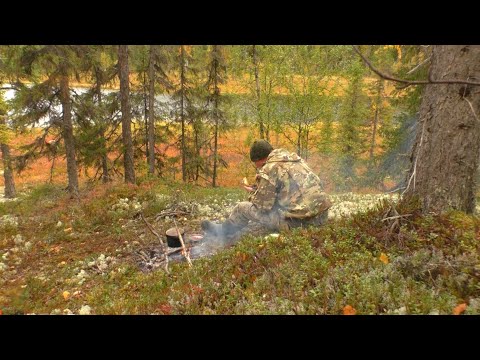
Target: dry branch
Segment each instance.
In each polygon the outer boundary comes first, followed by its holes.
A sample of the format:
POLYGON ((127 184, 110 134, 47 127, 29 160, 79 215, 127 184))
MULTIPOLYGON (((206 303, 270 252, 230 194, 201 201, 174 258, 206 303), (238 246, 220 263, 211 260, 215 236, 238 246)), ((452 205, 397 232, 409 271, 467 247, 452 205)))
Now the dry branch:
POLYGON ((383 79, 402 83, 408 86, 413 85, 436 84, 460 84, 480 86, 480 82, 476 82, 461 80, 433 80, 429 75, 429 80, 424 80, 418 81, 402 79, 391 76, 393 75, 386 74, 380 71, 374 67, 371 63, 360 51, 357 46, 353 45, 352 46, 354 50, 362 59, 365 63, 372 71, 383 79))
POLYGON ((148 228, 157 238, 160 242, 162 245, 162 249, 164 254, 165 260, 165 270, 168 274, 169 273, 168 264, 168 253, 167 246, 164 242, 162 238, 160 236, 155 230, 147 221, 144 217, 142 212, 140 215, 143 220, 146 224, 148 228))
POLYGON ((186 248, 184 243, 183 238, 175 220, 174 218, 175 229, 176 227, 177 232, 182 248, 182 253, 185 257, 190 267, 193 266, 188 252, 186 248))
POLYGON ((398 215, 385 218, 380 221, 383 221, 390 220, 406 217, 411 216, 411 214, 406 214, 404 215, 398 215))
POLYGON ((186 211, 176 210, 164 210, 157 215, 156 218, 157 219, 163 218, 167 216, 175 216, 186 215, 190 215, 190 212, 186 211))

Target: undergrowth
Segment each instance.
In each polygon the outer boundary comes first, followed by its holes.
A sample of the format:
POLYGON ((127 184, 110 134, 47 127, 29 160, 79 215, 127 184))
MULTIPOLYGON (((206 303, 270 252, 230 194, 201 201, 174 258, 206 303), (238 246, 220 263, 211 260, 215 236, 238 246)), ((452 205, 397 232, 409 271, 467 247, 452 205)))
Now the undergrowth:
MULTIPOLYGON (((0 256, 9 253, 4 262, 6 267, 1 274, 0 308, 4 314, 43 313, 76 313, 87 304, 93 314, 344 314, 349 307, 357 314, 480 314, 480 219, 453 210, 439 215, 422 215, 414 202, 400 204, 385 200, 374 208, 361 213, 331 221, 324 227, 292 230, 275 237, 246 235, 239 242, 211 257, 195 260, 191 268, 184 262, 171 264, 169 275, 162 268, 143 274, 131 259, 132 251, 157 241, 137 215, 140 210, 152 223, 155 215, 171 206, 172 202, 211 204, 214 200, 235 202, 242 199, 244 193, 225 188, 213 189, 149 181, 136 186, 120 184, 83 189, 80 200, 73 200, 61 189, 52 185, 36 188, 17 202, 0 204, 0 215, 15 216, 18 225, 6 224, 2 227, 0 256), (101 271, 93 271, 100 258, 113 258, 101 271), (20 233, 23 241, 13 240, 20 233), (26 241, 31 242, 31 249, 25 246, 26 241)), ((199 221, 190 217, 187 222, 199 221)))

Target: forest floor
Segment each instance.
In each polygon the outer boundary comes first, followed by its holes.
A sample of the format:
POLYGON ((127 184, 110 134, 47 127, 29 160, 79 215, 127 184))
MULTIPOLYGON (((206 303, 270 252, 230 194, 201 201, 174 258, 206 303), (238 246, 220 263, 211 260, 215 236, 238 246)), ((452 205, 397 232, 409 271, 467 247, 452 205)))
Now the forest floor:
POLYGON ((238 188, 211 188, 145 179, 135 186, 118 183, 103 185, 83 184, 79 200, 71 199, 61 186, 48 184, 34 186, 22 192, 17 200, 0 202, 0 311, 4 314, 480 314, 480 218, 453 211, 440 215, 421 216, 415 204, 399 205, 393 195, 332 194, 334 205, 327 225, 272 234, 265 230, 256 230, 206 256, 193 259, 191 268, 180 253, 170 262, 168 274, 163 266, 146 266, 145 256, 160 248, 159 240, 147 227, 139 213, 162 235, 175 221, 188 232, 198 232, 201 219, 223 220, 238 201, 245 199, 246 193, 238 188))

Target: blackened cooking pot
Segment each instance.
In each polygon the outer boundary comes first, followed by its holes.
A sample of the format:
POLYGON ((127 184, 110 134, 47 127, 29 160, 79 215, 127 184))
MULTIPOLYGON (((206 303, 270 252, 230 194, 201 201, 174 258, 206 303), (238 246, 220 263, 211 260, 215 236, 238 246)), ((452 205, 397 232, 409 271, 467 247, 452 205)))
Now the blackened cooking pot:
MULTIPOLYGON (((177 230, 175 227, 167 230, 166 233, 167 243, 169 247, 181 247, 181 243, 178 234, 177 230)), ((184 229, 180 228, 178 229, 181 233, 183 239, 184 233, 184 229)))

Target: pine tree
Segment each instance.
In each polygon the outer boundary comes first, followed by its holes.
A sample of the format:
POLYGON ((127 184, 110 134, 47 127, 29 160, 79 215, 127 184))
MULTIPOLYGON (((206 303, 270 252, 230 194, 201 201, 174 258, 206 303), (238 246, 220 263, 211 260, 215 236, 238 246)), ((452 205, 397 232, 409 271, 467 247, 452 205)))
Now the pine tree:
POLYGON ((86 167, 93 166, 97 169, 95 177, 101 171, 102 183, 111 181, 110 170, 110 161, 108 157, 110 136, 107 131, 115 127, 115 121, 120 110, 116 94, 106 92, 106 87, 113 84, 118 72, 117 65, 117 57, 112 46, 85 46, 85 54, 82 58, 81 65, 82 72, 91 85, 90 89, 83 93, 77 94, 73 97, 74 120, 78 125, 77 137, 78 151, 78 161, 86 167))
MULTIPOLYGON (((421 105, 415 143, 412 152, 410 170, 407 179, 406 197, 419 197, 425 212, 439 212, 451 208, 470 213, 474 212, 475 204, 476 177, 479 165, 480 143, 480 123, 479 119, 480 107, 476 97, 478 93, 478 86, 455 84, 432 84, 425 87, 421 105)), ((454 45, 437 45, 433 47, 430 76, 434 80, 480 80, 480 50, 479 46, 454 45)))
POLYGON ((202 141, 200 138, 203 127, 200 121, 202 114, 199 110, 198 87, 198 76, 194 58, 192 54, 194 50, 192 46, 181 45, 178 49, 178 53, 175 59, 175 66, 178 78, 173 95, 173 104, 174 108, 173 112, 181 127, 180 132, 179 144, 181 160, 182 177, 182 181, 187 182, 188 179, 197 181, 199 176, 199 172, 203 165, 200 156, 200 150, 202 141))
POLYGON ((118 52, 120 87, 121 100, 122 120, 122 135, 124 151, 123 150, 124 158, 125 182, 135 184, 134 156, 131 129, 130 97, 129 84, 129 78, 128 47, 127 45, 119 45, 118 52))
POLYGON ((211 110, 209 114, 213 119, 214 124, 213 129, 213 137, 214 141, 213 148, 213 163, 212 184, 213 188, 217 186, 218 167, 219 162, 218 143, 219 134, 221 126, 225 121, 223 112, 220 109, 220 104, 222 100, 219 86, 225 82, 226 72, 225 61, 222 52, 222 47, 218 45, 212 45, 210 51, 210 60, 207 87, 209 95, 208 100, 211 110))
POLYGON ((18 157, 20 170, 24 168, 28 159, 34 159, 44 147, 46 135, 53 129, 59 130, 64 141, 67 162, 68 190, 72 196, 78 196, 78 179, 74 132, 71 109, 70 78, 79 76, 77 69, 79 60, 83 54, 82 46, 40 45, 29 45, 27 46, 13 46, 8 49, 7 61, 4 65, 9 77, 9 82, 13 84, 16 90, 15 97, 12 102, 13 123, 16 128, 24 128, 29 125, 37 124, 47 116, 49 122, 44 128, 43 136, 30 145, 25 153, 18 157), (28 86, 23 83, 24 79, 32 81, 33 85, 28 86), (62 112, 57 111, 59 105, 62 112))
POLYGON ((4 194, 5 198, 16 198, 16 193, 15 184, 13 174, 13 167, 12 160, 10 152, 10 148, 8 144, 8 140, 9 130, 6 123, 7 111, 7 106, 3 98, 3 94, 0 90, 0 149, 2 154, 3 162, 3 174, 4 178, 5 188, 4 194))

